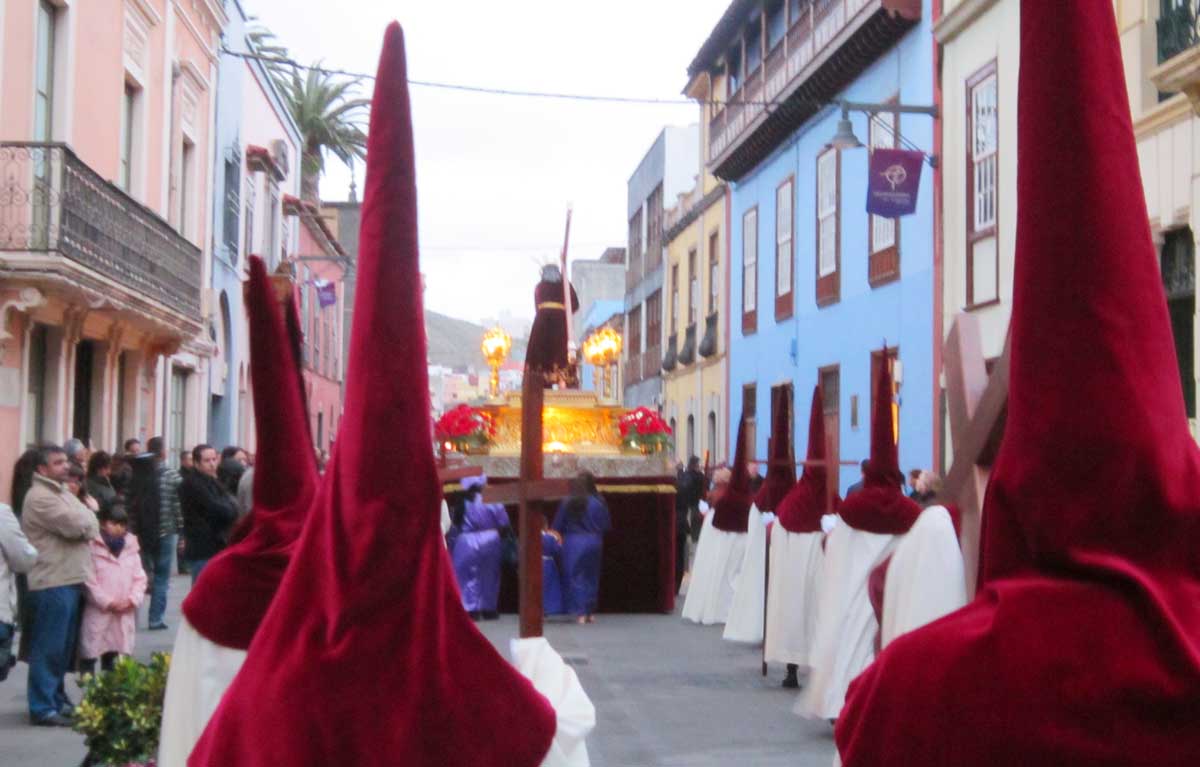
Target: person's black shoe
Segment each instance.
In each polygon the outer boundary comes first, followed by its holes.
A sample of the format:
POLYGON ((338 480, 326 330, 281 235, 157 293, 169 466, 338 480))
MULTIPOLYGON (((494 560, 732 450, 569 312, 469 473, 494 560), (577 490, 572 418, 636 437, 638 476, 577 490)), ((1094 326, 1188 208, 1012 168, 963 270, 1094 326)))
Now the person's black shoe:
POLYGON ((800 685, 798 679, 798 666, 793 664, 788 664, 786 676, 782 683, 782 687, 786 689, 799 689, 800 685))
POLYGON ((73 704, 67 703, 61 707, 58 713, 62 716, 69 719, 74 720, 76 713, 76 708, 73 704))
POLYGON ((167 630, 168 626, 164 623, 161 622, 152 624, 148 625, 148 630, 153 631, 167 630))
POLYGON ((490 621, 499 619, 499 611, 483 611, 482 616, 484 620, 490 621))
POLYGON ((483 618, 481 611, 469 611, 469 616, 473 621, 478 622, 483 618))
POLYGON ((54 713, 47 716, 32 719, 31 721, 34 726, 45 727, 72 727, 74 723, 72 719, 58 713, 54 713))

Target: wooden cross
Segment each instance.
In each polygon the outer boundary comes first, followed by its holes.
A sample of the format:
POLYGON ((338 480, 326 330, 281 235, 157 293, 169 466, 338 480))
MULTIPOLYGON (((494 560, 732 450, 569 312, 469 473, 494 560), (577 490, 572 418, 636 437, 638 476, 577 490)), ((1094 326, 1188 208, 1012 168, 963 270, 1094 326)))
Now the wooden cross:
POLYGON ((967 593, 974 595, 979 563, 982 504, 991 468, 1003 435, 1008 397, 1010 338, 1006 338, 1004 350, 989 377, 982 351, 979 321, 974 314, 961 313, 955 320, 945 344, 944 367, 954 459, 944 483, 940 502, 956 504, 961 514, 960 542, 964 559, 967 593))
POLYGON ((543 504, 559 500, 569 495, 568 481, 560 479, 545 479, 543 475, 543 423, 544 379, 541 371, 525 369, 522 388, 521 456, 519 478, 516 483, 485 487, 483 497, 484 502, 519 506, 519 629, 521 638, 541 637, 543 632, 542 571, 542 550, 543 504))

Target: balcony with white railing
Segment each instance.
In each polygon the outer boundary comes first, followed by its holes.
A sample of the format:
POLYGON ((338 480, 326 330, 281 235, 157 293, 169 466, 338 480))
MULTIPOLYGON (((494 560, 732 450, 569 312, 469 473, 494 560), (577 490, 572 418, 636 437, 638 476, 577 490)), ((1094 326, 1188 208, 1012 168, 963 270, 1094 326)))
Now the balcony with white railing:
MULTIPOLYGON (((803 0, 794 18, 788 18, 788 29, 760 61, 746 63, 750 73, 709 122, 708 162, 715 175, 728 180, 738 179, 773 150, 778 143, 822 108, 884 52, 897 43, 921 18, 921 0, 803 0)), ((721 31, 724 19, 713 35, 721 31)), ((707 65, 716 67, 716 58, 707 65)))

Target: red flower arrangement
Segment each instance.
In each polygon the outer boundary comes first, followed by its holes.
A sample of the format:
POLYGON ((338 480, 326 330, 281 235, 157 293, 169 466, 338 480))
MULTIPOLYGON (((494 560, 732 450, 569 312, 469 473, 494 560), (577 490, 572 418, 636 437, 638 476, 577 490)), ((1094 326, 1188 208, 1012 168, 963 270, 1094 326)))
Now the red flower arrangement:
POLYGON ((435 435, 439 443, 448 444, 452 450, 463 452, 470 448, 478 448, 491 443, 497 433, 493 417, 487 413, 465 404, 461 404, 443 414, 435 423, 435 435))
POLYGON ((657 452, 667 448, 671 443, 672 430, 664 419, 656 412, 644 406, 622 415, 618 424, 623 446, 640 449, 644 452, 657 452))

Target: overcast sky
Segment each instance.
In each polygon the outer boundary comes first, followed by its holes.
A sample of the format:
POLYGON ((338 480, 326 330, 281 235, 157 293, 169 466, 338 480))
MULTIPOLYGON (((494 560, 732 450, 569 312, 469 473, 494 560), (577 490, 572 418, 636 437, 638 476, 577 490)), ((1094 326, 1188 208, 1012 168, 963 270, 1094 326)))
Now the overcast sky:
MULTIPOLYGON (((418 168, 422 269, 427 277, 426 307, 474 322, 508 309, 518 316, 533 316, 532 295, 539 262, 556 258, 561 245, 566 205, 574 203, 570 258, 596 258, 606 246, 626 244, 626 182, 663 125, 696 123, 699 114, 697 106, 598 104, 460 93, 414 86, 412 93, 418 168)), ((385 25, 395 17, 405 28, 410 78, 513 89, 676 99, 686 84, 686 68, 728 4, 728 0, 608 0, 600 3, 577 0, 404 0, 242 0, 247 12, 258 16, 300 60, 353 71, 374 72, 385 25)), ((321 191, 324 199, 345 199, 350 173, 330 157, 321 191)), ((363 169, 357 171, 361 191, 363 169)))

